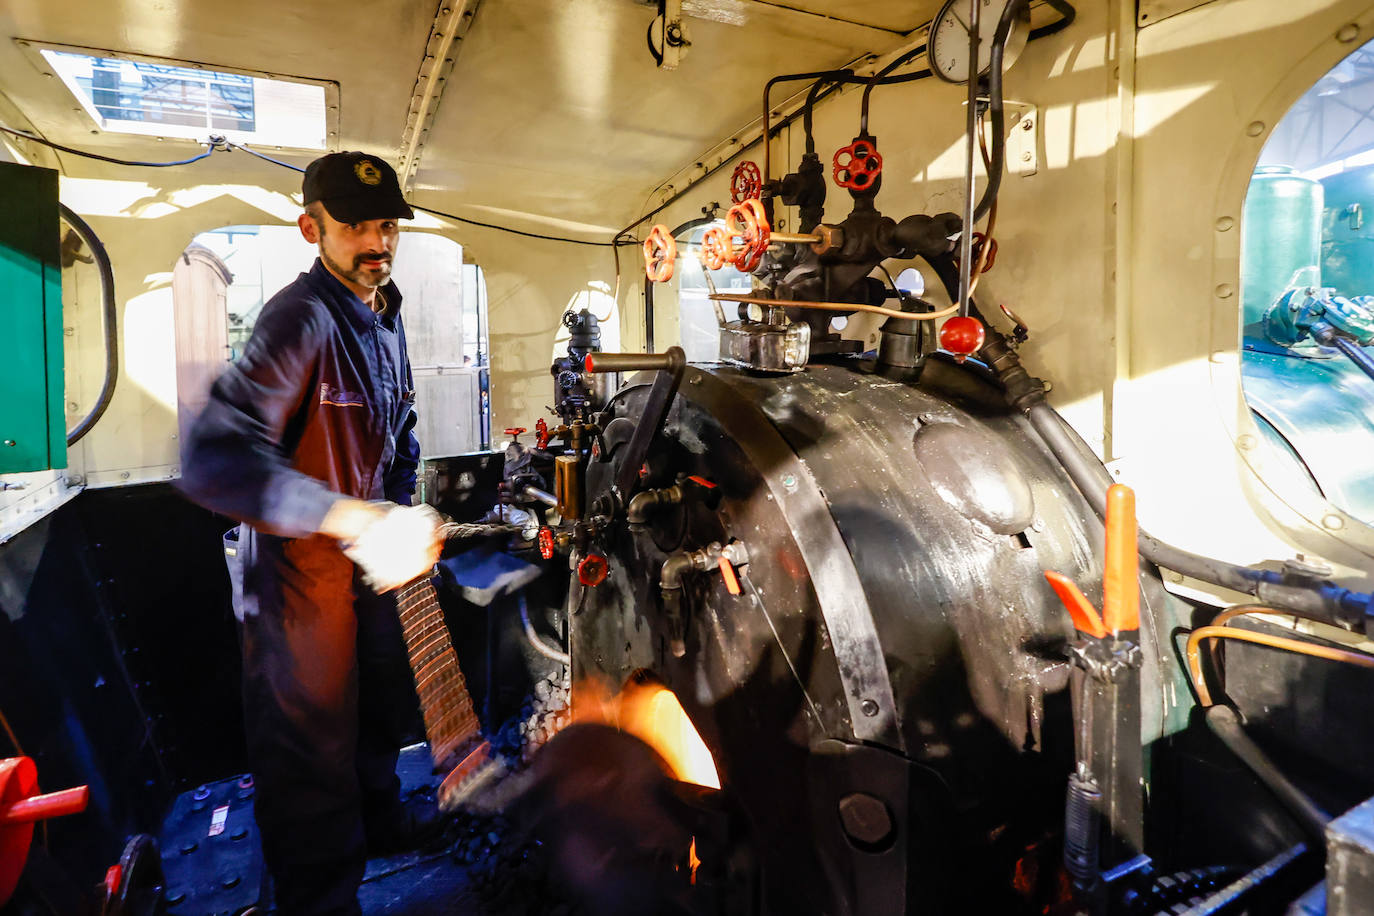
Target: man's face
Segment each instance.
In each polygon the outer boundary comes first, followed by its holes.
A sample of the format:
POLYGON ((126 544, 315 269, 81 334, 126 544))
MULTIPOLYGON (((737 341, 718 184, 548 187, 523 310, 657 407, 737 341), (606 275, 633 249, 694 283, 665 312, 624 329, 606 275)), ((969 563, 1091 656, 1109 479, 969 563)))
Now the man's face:
POLYGON ((320 257, 328 268, 351 284, 364 289, 376 289, 389 281, 400 230, 396 219, 376 219, 354 224, 338 222, 321 206, 300 217, 300 228, 307 241, 318 245, 320 257))

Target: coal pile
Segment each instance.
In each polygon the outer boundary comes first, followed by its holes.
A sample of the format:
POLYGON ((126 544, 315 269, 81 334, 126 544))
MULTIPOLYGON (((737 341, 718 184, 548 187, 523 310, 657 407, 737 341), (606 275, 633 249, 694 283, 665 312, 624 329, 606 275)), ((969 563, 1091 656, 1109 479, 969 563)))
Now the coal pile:
MULTIPOLYGON (((502 812, 478 809, 461 812, 450 827, 451 855, 454 862, 467 869, 468 895, 478 916, 593 916, 570 899, 557 884, 544 844, 518 827, 502 812)), ((489 741, 507 768, 506 786, 495 789, 498 799, 524 780, 527 767, 537 751, 570 722, 571 673, 566 665, 536 681, 519 714, 504 724, 489 741)))
POLYGON ((501 727, 490 741, 494 751, 505 759, 509 767, 516 769, 529 762, 533 755, 570 721, 571 673, 566 664, 553 673, 536 681, 518 716, 501 727))

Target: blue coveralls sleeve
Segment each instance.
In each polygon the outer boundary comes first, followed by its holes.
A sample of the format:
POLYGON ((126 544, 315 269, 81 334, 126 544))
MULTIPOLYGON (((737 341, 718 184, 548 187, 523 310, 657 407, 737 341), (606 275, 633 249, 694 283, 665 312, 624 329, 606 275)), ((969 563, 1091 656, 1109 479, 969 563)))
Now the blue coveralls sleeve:
POLYGON ((412 504, 417 482, 417 471, 421 453, 418 440, 414 433, 417 417, 415 410, 411 407, 397 435, 394 458, 384 478, 384 492, 386 499, 407 507, 412 504))
POLYGON ((339 497, 321 481, 292 468, 285 444, 288 429, 314 386, 327 316, 321 303, 312 299, 281 297, 264 308, 243 356, 226 370, 213 385, 207 405, 190 430, 180 489, 192 500, 209 509, 248 523, 261 532, 286 537, 305 537, 318 531, 328 510, 339 497))

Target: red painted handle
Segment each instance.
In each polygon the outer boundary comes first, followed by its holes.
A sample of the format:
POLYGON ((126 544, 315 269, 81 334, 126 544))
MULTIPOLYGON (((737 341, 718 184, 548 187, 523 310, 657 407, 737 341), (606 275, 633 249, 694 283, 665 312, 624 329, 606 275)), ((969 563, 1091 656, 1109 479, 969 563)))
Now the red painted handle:
POLYGON ((1097 612, 1078 587, 1071 579, 1057 572, 1047 571, 1044 574, 1067 609, 1077 630, 1095 638, 1105 637, 1108 632, 1097 612))
POLYGON ((79 813, 86 809, 89 799, 89 786, 81 786, 25 799, 0 807, 0 827, 31 823, 56 817, 79 813))

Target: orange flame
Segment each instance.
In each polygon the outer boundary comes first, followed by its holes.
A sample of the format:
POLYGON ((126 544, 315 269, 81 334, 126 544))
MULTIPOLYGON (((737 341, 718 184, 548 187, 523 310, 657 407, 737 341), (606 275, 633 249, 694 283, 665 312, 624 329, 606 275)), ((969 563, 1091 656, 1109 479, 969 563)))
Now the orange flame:
POLYGON ((572 693, 572 721, 612 725, 652 746, 668 764, 677 779, 714 789, 722 787, 712 755, 673 692, 660 683, 631 681, 617 695, 596 681, 588 680, 576 684, 572 693))
POLYGON ((690 883, 695 886, 698 868, 702 864, 697 854, 697 845, 695 837, 693 835, 688 853, 688 862, 690 870, 690 883))

